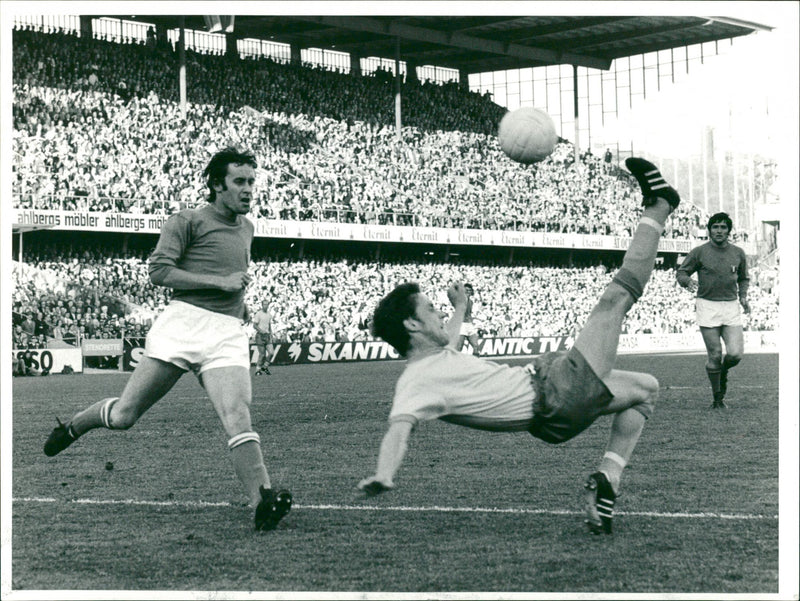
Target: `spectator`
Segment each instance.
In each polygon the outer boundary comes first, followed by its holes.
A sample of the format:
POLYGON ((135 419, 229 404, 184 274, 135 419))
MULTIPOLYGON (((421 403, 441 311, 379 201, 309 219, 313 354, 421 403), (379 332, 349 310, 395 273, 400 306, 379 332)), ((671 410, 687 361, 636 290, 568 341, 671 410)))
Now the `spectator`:
POLYGON ((62 321, 60 317, 56 319, 55 324, 52 331, 52 339, 57 342, 64 342, 64 337, 65 332, 64 330, 62 321))
POLYGON ((36 334, 36 322, 32 318, 30 314, 27 314, 21 325, 22 331, 29 337, 30 337, 36 334))
POLYGON ((43 374, 35 367, 34 360, 32 353, 28 348, 18 353, 18 360, 20 360, 17 367, 18 375, 23 376, 38 376, 43 374))

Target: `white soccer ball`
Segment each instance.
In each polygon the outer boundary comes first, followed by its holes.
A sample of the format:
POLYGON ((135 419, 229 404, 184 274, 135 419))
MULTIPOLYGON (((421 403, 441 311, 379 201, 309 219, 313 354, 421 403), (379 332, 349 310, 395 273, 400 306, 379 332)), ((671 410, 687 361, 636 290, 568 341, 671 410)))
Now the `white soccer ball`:
POLYGON ((498 141, 503 152, 514 161, 524 164, 532 164, 543 160, 552 153, 558 140, 553 121, 547 113, 539 109, 531 107, 522 107, 504 114, 498 128, 498 141))

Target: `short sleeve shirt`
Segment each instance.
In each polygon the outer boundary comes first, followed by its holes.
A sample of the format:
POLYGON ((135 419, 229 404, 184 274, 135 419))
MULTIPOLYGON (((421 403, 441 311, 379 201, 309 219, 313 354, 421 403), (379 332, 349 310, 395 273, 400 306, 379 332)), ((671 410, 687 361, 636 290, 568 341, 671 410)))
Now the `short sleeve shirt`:
POLYGON ((527 430, 533 417, 533 404, 536 395, 531 378, 531 373, 526 367, 501 364, 467 354, 461 353, 450 347, 443 347, 409 360, 405 370, 397 382, 393 404, 389 417, 389 421, 407 421, 415 425, 419 422, 438 419, 476 428, 503 431, 527 430))
MULTIPOLYGON (((254 226, 246 217, 239 215, 234 222, 226 222, 210 204, 202 208, 185 210, 171 216, 163 226, 156 248, 149 259, 150 269, 167 266, 174 267, 190 272, 225 276, 238 271, 247 271, 250 259, 250 250, 254 233, 254 226)), ((180 290, 175 289, 172 298, 212 311, 240 318, 244 317, 244 289, 233 292, 214 289, 180 290)))
POLYGON ((271 332, 272 326, 272 317, 271 313, 260 310, 255 314, 252 321, 258 333, 267 334, 271 332))
POLYGON ((688 275, 697 272, 698 276, 698 284, 697 297, 711 301, 730 301, 739 299, 739 294, 747 291, 749 279, 745 252, 740 247, 730 244, 720 247, 711 242, 707 242, 690 250, 677 272, 688 275))

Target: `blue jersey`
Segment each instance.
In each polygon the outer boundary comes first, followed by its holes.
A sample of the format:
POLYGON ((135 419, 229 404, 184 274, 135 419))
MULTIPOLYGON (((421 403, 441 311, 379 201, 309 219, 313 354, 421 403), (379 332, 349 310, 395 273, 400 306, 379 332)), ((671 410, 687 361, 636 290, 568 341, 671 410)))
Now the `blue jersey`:
MULTIPOLYGON (((210 204, 198 209, 184 210, 170 217, 164 225, 156 248, 149 259, 149 269, 151 274, 158 270, 176 268, 190 272, 226 276, 236 272, 247 272, 250 260, 250 250, 254 233, 254 226, 246 217, 239 215, 233 222, 226 220, 210 204)), ((205 309, 243 319, 245 314, 244 289, 229 292, 218 289, 175 290, 173 292, 173 298, 205 309)))
POLYGON ((463 319, 463 323, 472 323, 473 319, 472 312, 473 306, 473 302, 471 297, 467 297, 466 307, 463 319))
POLYGON ((707 242, 691 250, 677 271, 676 275, 679 283, 684 286, 688 283, 691 274, 698 272, 698 284, 697 297, 712 301, 730 301, 746 297, 749 284, 746 256, 743 250, 739 247, 728 243, 721 247, 711 242, 707 242))

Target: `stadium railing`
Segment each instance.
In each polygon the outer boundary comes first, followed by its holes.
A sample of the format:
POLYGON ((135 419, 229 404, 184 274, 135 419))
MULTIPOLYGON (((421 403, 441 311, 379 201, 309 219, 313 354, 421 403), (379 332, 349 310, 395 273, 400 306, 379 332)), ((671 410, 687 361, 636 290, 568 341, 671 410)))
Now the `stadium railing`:
MULTIPOLYGON (((420 215, 412 212, 392 211, 357 210, 340 205, 318 205, 301 208, 302 217, 295 206, 288 206, 278 210, 267 204, 260 204, 253 209, 254 215, 276 220, 291 220, 401 226, 476 229, 513 231, 561 231, 546 224, 539 230, 535 229, 534 215, 505 214, 500 218, 486 219, 486 215, 420 215)), ((114 198, 105 196, 61 195, 39 195, 12 193, 12 206, 18 209, 99 212, 135 213, 158 215, 170 215, 184 209, 203 206, 203 202, 191 203, 180 201, 165 201, 140 198, 114 198)))

